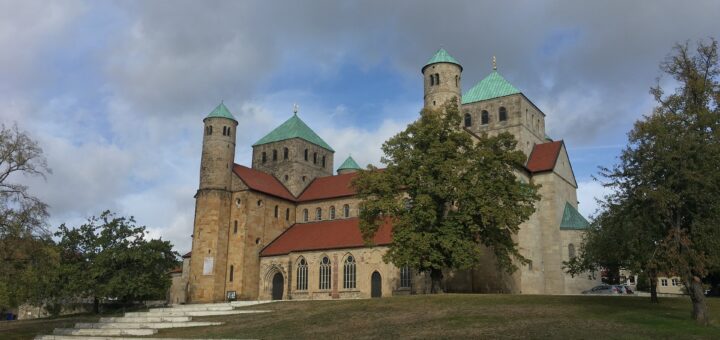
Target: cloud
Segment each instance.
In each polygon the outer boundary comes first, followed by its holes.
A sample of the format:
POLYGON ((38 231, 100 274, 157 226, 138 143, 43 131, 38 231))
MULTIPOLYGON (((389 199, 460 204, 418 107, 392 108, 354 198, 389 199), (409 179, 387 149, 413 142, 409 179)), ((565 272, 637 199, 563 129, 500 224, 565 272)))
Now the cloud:
POLYGON ((596 200, 601 200, 608 194, 612 193, 612 189, 604 188, 600 182, 592 180, 587 181, 582 181, 578 182, 577 196, 579 203, 578 207, 581 214, 588 218, 595 216, 600 206, 596 200))

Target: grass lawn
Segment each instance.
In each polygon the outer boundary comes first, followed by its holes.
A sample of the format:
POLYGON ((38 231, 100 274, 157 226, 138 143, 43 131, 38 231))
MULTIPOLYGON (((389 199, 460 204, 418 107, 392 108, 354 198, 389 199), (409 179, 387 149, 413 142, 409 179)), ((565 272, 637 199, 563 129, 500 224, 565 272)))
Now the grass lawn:
MULTIPOLYGON (((720 338, 720 299, 707 299, 713 323, 711 327, 697 327, 690 318, 691 305, 688 298, 661 298, 661 305, 652 305, 646 297, 482 295, 462 295, 449 294, 434 296, 424 295, 367 300, 311 301, 304 302, 292 301, 249 307, 244 309, 270 309, 272 313, 195 318, 199 320, 225 321, 225 325, 199 328, 184 328, 160 330, 157 337, 202 338, 261 338, 265 339, 370 338, 609 338, 720 338)), ((0 322, 0 339, 26 339, 38 334, 51 334, 53 327, 68 327, 77 322, 97 320, 92 315, 44 320, 0 322)))

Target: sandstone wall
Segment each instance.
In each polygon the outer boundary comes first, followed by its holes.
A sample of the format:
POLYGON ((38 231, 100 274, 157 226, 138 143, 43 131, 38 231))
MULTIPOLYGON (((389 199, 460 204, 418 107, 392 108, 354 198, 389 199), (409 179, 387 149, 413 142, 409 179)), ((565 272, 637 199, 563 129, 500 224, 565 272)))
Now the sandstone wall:
POLYGON ((292 139, 260 145, 253 147, 252 168, 274 175, 279 180, 284 184, 293 195, 298 196, 314 178, 332 175, 334 170, 334 154, 333 152, 299 138, 292 139), (284 149, 288 148, 288 159, 284 159, 284 149), (307 161, 305 158, 305 150, 307 150, 308 156, 307 161), (265 153, 265 162, 263 162, 263 153, 265 153), (325 162, 324 167, 322 160, 325 156, 325 162), (272 155, 277 154, 276 160, 272 155))
POLYGON ((440 108, 449 100, 455 97, 459 107, 461 98, 461 70, 458 65, 449 63, 437 63, 426 67, 423 71, 424 81, 424 108, 436 109, 440 108), (431 85, 431 75, 438 74, 440 82, 439 84, 431 85))

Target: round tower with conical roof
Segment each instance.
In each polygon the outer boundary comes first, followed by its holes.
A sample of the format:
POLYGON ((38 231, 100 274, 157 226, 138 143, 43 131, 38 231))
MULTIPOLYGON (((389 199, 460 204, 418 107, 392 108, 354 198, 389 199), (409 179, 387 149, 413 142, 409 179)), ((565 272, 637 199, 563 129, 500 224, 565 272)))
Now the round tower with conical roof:
POLYGON ((357 163, 352 157, 351 154, 340 166, 337 170, 337 174, 340 175, 344 174, 358 172, 356 171, 361 170, 361 168, 357 163))
POLYGON ((192 248, 192 257, 190 263, 190 273, 188 285, 188 298, 190 303, 224 301, 229 228, 232 199, 231 185, 233 173, 236 130, 238 123, 224 104, 220 103, 203 121, 204 125, 201 162, 199 188, 195 196, 196 201, 192 248))
POLYGON ((441 48, 434 55, 422 68, 422 72, 424 80, 424 108, 435 109, 442 107, 449 99, 456 98, 459 107, 461 96, 461 81, 462 67, 458 61, 454 58, 445 50, 441 48))

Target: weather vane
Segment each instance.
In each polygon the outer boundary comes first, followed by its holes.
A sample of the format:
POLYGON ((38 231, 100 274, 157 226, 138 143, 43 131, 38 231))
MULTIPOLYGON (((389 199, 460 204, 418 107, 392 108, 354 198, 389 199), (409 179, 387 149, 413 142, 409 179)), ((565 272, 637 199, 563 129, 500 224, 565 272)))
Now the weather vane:
POLYGON ((296 103, 294 104, 293 105, 293 110, 294 114, 298 114, 297 113, 299 109, 299 105, 296 103))
POLYGON ((497 67, 496 58, 494 55, 492 58, 492 64, 493 70, 497 70, 497 67))

